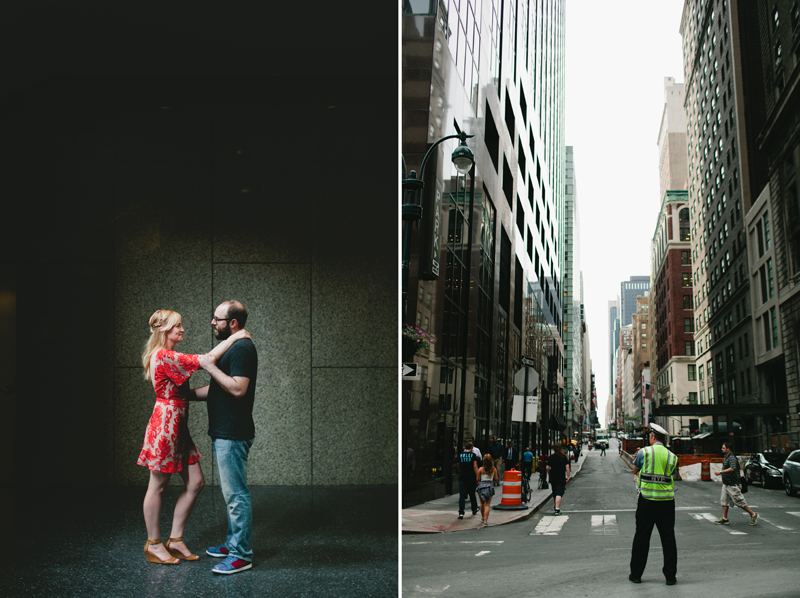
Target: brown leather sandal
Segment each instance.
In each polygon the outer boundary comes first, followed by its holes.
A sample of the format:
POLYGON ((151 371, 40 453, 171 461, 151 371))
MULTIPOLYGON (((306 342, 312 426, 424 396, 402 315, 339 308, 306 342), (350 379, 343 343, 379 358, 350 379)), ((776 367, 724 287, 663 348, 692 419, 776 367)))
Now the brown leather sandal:
POLYGON ((161 539, 153 540, 148 539, 144 547, 144 551, 146 556, 146 561, 159 564, 166 564, 173 565, 180 564, 180 560, 177 558, 173 558, 163 561, 154 554, 148 551, 148 546, 160 544, 162 541, 161 539))
POLYGON ((182 542, 184 538, 180 537, 178 538, 169 538, 165 544, 165 547, 172 556, 182 560, 193 561, 201 560, 196 554, 191 554, 188 556, 183 555, 180 551, 170 548, 170 542, 182 542))

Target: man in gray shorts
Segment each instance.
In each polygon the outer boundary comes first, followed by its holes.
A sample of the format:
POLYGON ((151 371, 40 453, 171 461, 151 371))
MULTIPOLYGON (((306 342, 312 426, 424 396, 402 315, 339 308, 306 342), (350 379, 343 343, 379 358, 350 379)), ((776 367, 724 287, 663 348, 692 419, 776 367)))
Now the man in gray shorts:
POLYGON ((723 516, 714 523, 718 524, 729 524, 728 516, 728 508, 732 506, 738 506, 750 514, 750 525, 756 525, 759 515, 752 510, 747 504, 741 492, 740 483, 739 463, 732 451, 733 446, 731 441, 724 441, 722 448, 725 458, 721 470, 715 473, 715 475, 722 475, 722 484, 721 501, 723 512, 723 516))

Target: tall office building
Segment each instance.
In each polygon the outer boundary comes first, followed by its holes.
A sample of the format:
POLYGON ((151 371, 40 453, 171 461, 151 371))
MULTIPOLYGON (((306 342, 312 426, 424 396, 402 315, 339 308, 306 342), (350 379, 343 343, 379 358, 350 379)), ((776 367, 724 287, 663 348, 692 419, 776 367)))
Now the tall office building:
POLYGON ((636 298, 640 296, 647 296, 650 288, 650 276, 631 276, 629 281, 623 281, 620 286, 620 323, 621 327, 628 326, 631 322, 631 315, 636 312, 637 307, 636 298))
POLYGON ((619 345, 619 300, 608 301, 608 320, 609 354, 609 393, 613 394, 615 382, 614 363, 615 350, 619 345))
POLYGON ((754 380, 754 353, 747 345, 753 332, 752 306, 744 220, 765 182, 756 140, 764 122, 763 80, 759 54, 758 3, 739 0, 686 0, 680 28, 683 44, 688 140, 690 220, 692 237, 692 257, 695 298, 695 337, 699 390, 711 406, 713 438, 718 440, 732 432, 736 435, 738 452, 760 451, 765 422, 779 413, 775 405, 764 404, 764 397, 754 380))
POLYGON ((424 170, 423 216, 411 239, 405 324, 420 327, 433 343, 419 354, 404 354, 404 362, 414 361, 420 369, 419 379, 402 382, 402 438, 404 454, 414 454, 415 469, 403 482, 403 505, 415 504, 452 493, 456 474, 452 450, 470 438, 485 453, 493 435, 542 448, 565 433, 563 312, 565 248, 564 48, 565 0, 548 0, 519 6, 509 0, 487 0, 483 2, 409 0, 402 5, 402 149, 407 177, 420 169, 424 154, 443 137, 457 133, 456 128, 475 136, 467 141, 475 156, 474 168, 465 175, 455 170, 450 157, 458 142, 449 139, 434 148, 424 170), (535 392, 539 398, 538 421, 524 426, 512 419, 512 397, 523 393, 514 380, 524 354, 532 359, 541 378, 535 392))
POLYGON ((565 202, 564 249, 565 258, 563 306, 564 312, 564 349, 565 353, 564 376, 565 418, 568 424, 567 437, 573 438, 581 433, 582 425, 581 409, 583 368, 582 363, 583 358, 581 341, 583 317, 582 309, 580 259, 580 227, 573 146, 566 146, 565 202))
POLYGON ((795 0, 778 0, 770 3, 758 3, 761 61, 763 67, 766 122, 759 135, 759 152, 766 158, 769 183, 763 189, 753 188, 753 195, 760 194, 747 216, 747 227, 753 313, 753 348, 759 386, 764 401, 786 407, 786 415, 763 420, 763 448, 800 446, 800 293, 800 202, 800 122, 796 119, 800 111, 800 88, 797 84, 800 59, 800 7, 795 0))
POLYGON ((664 105, 658 139, 660 186, 659 201, 662 201, 667 190, 683 190, 687 189, 688 174, 686 124, 686 118, 684 105, 685 91, 683 83, 676 83, 673 77, 664 77, 664 105))
MULTIPOLYGON (((651 274, 653 285, 650 300, 653 310, 653 339, 656 345, 650 364, 656 388, 652 412, 659 413, 675 404, 698 404, 697 374, 694 341, 694 305, 691 252, 690 213, 686 188, 688 171, 684 85, 675 83, 673 78, 667 77, 665 81, 665 101, 659 133, 661 195, 661 207, 651 246, 651 274), (671 152, 667 149, 671 140, 682 143, 682 151, 671 152)), ((688 431, 683 429, 682 419, 665 414, 658 418, 658 423, 674 436, 688 431)))

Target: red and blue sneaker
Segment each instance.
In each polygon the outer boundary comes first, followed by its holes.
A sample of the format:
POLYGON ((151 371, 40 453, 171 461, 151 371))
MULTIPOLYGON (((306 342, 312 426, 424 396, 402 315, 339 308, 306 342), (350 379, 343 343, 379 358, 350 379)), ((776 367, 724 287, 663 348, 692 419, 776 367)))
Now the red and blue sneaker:
POLYGON ((252 568, 252 563, 241 559, 230 554, 226 559, 214 567, 213 567, 212 572, 216 574, 234 574, 252 568))
POLYGON ((216 547, 211 547, 206 550, 207 555, 218 558, 223 558, 229 556, 229 550, 224 544, 216 547))

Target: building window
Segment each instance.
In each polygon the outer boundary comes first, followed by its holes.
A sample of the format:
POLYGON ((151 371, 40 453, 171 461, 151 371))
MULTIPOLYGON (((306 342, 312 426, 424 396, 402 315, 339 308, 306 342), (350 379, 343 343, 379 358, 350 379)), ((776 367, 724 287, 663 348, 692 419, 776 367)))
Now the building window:
POLYGON ((697 396, 697 392, 690 392, 688 396, 689 401, 689 405, 690 404, 696 405, 698 403, 697 396))
POLYGON ((688 333, 692 332, 692 318, 684 318, 684 333, 688 333))
POLYGON ((681 251, 681 265, 691 265, 690 251, 681 251))
POLYGON ((697 380, 696 373, 696 365, 692 364, 687 365, 688 371, 688 380, 691 381, 695 381, 697 380))
POLYGON ((772 307, 770 310, 771 322, 772 340, 772 344, 773 348, 778 347, 778 333, 776 313, 776 308, 772 307))
POLYGON ((770 312, 765 312, 762 318, 764 338, 764 342, 765 350, 768 351, 772 349, 771 340, 771 329, 769 320, 770 312))
POLYGON ((768 259, 766 263, 767 271, 768 282, 769 296, 771 299, 774 295, 774 288, 773 271, 772 266, 771 259, 768 259))
POLYGON ((701 390, 699 394, 700 394, 700 404, 705 404, 705 391, 703 390, 701 390))
POLYGON ((691 273, 684 272, 683 274, 682 272, 682 286, 685 287, 692 287, 692 277, 691 273))
POLYGON ((685 341, 685 355, 689 356, 694 355, 693 346, 693 341, 685 341))
POLYGON ((699 379, 700 381, 704 380, 704 367, 705 366, 701 365, 699 367, 699 379))
POLYGON ((683 295, 683 309, 692 309, 692 295, 683 295))

